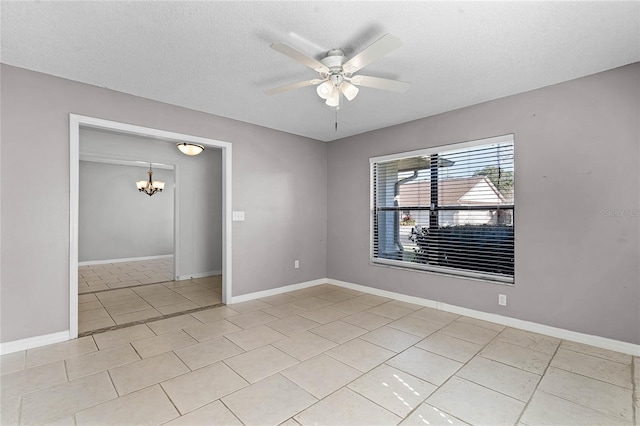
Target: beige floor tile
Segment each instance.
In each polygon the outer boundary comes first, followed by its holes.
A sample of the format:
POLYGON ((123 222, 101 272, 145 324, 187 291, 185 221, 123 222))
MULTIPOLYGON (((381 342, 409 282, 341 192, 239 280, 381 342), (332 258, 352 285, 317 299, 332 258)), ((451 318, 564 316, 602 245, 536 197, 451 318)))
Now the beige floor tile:
POLYGON ((441 410, 426 403, 423 403, 409 416, 399 425, 406 426, 422 426, 426 425, 435 426, 468 426, 468 423, 456 418, 449 414, 442 411, 441 410))
POLYGON ((326 352, 326 354, 346 364, 363 372, 367 372, 378 365, 384 362, 396 354, 393 352, 360 339, 356 338, 326 352))
POLYGON ((452 322, 439 330, 441 333, 477 344, 484 345, 488 343, 498 335, 498 332, 493 330, 474 326, 458 322, 452 322))
POLYGON ((165 424, 164 426, 209 426, 213 425, 236 426, 243 426, 242 422, 223 404, 219 401, 215 401, 211 403, 182 416, 165 424))
POLYGON ((21 424, 38 424, 51 422, 68 417, 74 413, 118 397, 106 371, 98 374, 84 377, 22 396, 21 424))
POLYGON ((260 325, 249 329, 233 332, 226 335, 227 338, 246 351, 250 351, 259 347, 267 345, 279 340, 288 337, 264 325, 260 325))
POLYGON ((106 318, 90 321, 83 322, 79 322, 78 327, 78 332, 81 333, 89 331, 93 331, 114 326, 117 324, 110 317, 106 318))
POLYGON ((468 317, 462 316, 455 321, 457 322, 467 324, 482 328, 486 328, 492 330, 500 332, 504 330, 506 327, 500 324, 468 317))
POLYGON ((546 373, 539 385, 538 389, 547 393, 604 413, 633 423, 633 390, 627 389, 577 374, 551 367, 546 373))
POLYGON ((19 395, 53 386, 67 381, 63 360, 55 362, 3 375, 0 381, 1 396, 3 400, 19 396, 19 395))
POLYGON ((552 355, 508 343, 498 340, 494 340, 480 352, 480 356, 490 359, 537 374, 542 375, 551 361, 552 355))
POLYGON ((103 306, 97 299, 85 302, 79 302, 78 305, 78 313, 82 312, 94 310, 103 308, 103 306))
POLYGON ((389 323, 388 326, 399 330, 419 336, 422 338, 429 336, 441 328, 442 328, 442 325, 418 318, 416 317, 406 316, 398 320, 389 323))
POLYGON ((278 306, 296 301, 298 299, 294 297, 287 294, 279 294, 275 295, 266 297, 258 299, 260 301, 268 304, 274 306, 278 306))
POLYGON ((192 301, 200 306, 208 306, 217 304, 221 302, 221 298, 220 294, 215 292, 211 290, 201 290, 201 291, 182 293, 184 297, 192 301))
POLYGON ((221 401, 246 425, 277 425, 315 403, 316 399, 291 381, 278 374, 247 387, 231 395, 224 397, 221 401))
POLYGON ((459 315, 444 311, 426 307, 414 312, 409 315, 415 317, 442 325, 446 325, 461 317, 459 315))
POLYGON ((3 397, 0 403, 0 424, 9 426, 10 425, 19 425, 20 407, 21 398, 18 396, 11 398, 5 398, 3 397))
POLYGON ((231 316, 239 314, 238 312, 231 309, 226 306, 222 306, 214 308, 208 309, 192 313, 191 315, 200 321, 204 323, 209 322, 213 322, 221 320, 231 316))
POLYGON ((333 302, 341 302, 355 297, 357 296, 351 294, 342 292, 338 290, 317 295, 316 297, 327 300, 333 302))
POLYGON ((162 386, 179 411, 183 414, 187 413, 223 397, 240 389, 248 385, 244 379, 223 363, 219 362, 196 370, 162 383, 162 386), (199 390, 194 393, 194 389, 199 390))
POLYGON ((334 342, 341 344, 367 333, 367 330, 339 320, 312 329, 311 332, 334 342))
POLYGON ((288 336, 291 336, 320 326, 321 324, 298 315, 291 316, 274 321, 267 324, 268 327, 288 336))
POLYGON ((272 345, 298 360, 303 361, 319 354, 336 346, 337 344, 318 335, 308 332, 301 332, 291 337, 274 342, 272 345))
POLYGON ((292 303, 288 303, 286 304, 280 305, 268 308, 261 309, 262 311, 271 315, 275 316, 279 318, 286 318, 306 311, 307 309, 296 305, 292 303))
POLYGON ((311 320, 322 324, 326 324, 340 319, 349 315, 342 311, 335 309, 330 306, 325 306, 319 308, 300 313, 299 315, 311 320))
MULTIPOLYGON (((95 309, 86 310, 78 312, 78 318, 79 322, 83 322, 90 321, 107 318, 110 318, 110 315, 106 309, 102 307, 102 305, 98 302, 94 302, 101 306, 95 309)), ((93 303, 92 301, 88 303, 93 303)))
POLYGON ((361 372, 343 363, 325 355, 319 355, 287 369, 281 372, 281 374, 294 382, 315 397, 321 399, 347 384, 353 380, 360 376, 361 372))
POLYGON ((169 352, 131 363, 109 370, 109 373, 119 395, 125 395, 141 389, 170 379, 189 372, 189 370, 179 358, 173 352, 169 352))
POLYGON ((301 426, 300 423, 299 423, 292 418, 291 418, 283 422, 279 425, 277 426, 301 426))
POLYGON ((510 328, 506 328, 498 337, 499 340, 527 348, 550 354, 554 354, 561 340, 556 338, 521 330, 510 328))
POLYGON ((198 342, 182 330, 178 330, 173 332, 168 333, 146 339, 136 341, 131 344, 142 358, 148 358, 163 353, 197 343, 198 342))
POLYGON ((6 354, 0 356, 0 373, 1 375, 12 373, 23 370, 25 368, 26 358, 26 351, 22 350, 14 353, 6 354))
POLYGON ((395 320, 399 319, 409 314, 414 312, 416 310, 400 305, 396 304, 392 302, 388 302, 381 304, 367 310, 367 312, 373 313, 382 316, 395 320))
POLYGON ((445 381, 457 371, 463 364, 441 356, 418 348, 412 347, 389 360, 387 364, 427 381, 438 386, 442 385, 445 381))
POLYGON ((202 307, 195 302, 189 301, 164 306, 160 306, 156 308, 160 313, 164 315, 168 315, 180 312, 188 311, 192 309, 196 309, 202 307))
POLYGON ((96 295, 99 300, 104 301, 125 297, 136 297, 137 295, 133 290, 129 289, 120 289, 98 293, 96 295))
POLYGON ((136 361, 140 359, 130 344, 123 345, 98 351, 72 358, 66 360, 66 367, 69 380, 72 380, 104 371, 136 361))
POLYGON ((231 309, 240 313, 244 313, 261 310, 272 307, 270 304, 257 300, 252 300, 250 301, 226 305, 231 309))
POLYGON ((242 330, 241 328, 226 320, 218 320, 220 321, 206 323, 202 323, 184 328, 185 333, 186 332, 200 342, 210 339, 216 338, 224 335, 242 330))
POLYGON ((494 425, 511 425, 515 424, 525 406, 525 403, 460 378, 453 377, 430 396, 425 402, 462 420, 471 424, 494 425))
POLYGON ((164 334, 194 326, 201 325, 202 323, 192 316, 187 314, 147 323, 149 327, 155 334, 159 335, 164 334))
POLYGON ((301 425, 316 425, 320 424, 331 425, 394 425, 400 422, 401 418, 347 388, 342 388, 294 417, 301 425))
POLYGON ((298 363, 296 359, 276 348, 269 345, 226 359, 224 362, 247 381, 254 383, 298 363))
POLYGON ((620 425, 630 426, 631 424, 619 418, 606 415, 597 411, 552 395, 546 393, 541 391, 536 391, 523 414, 521 418, 521 423, 528 426, 549 425, 563 425, 567 426, 572 425, 578 426, 593 425, 609 426, 620 425))
POLYGON ((437 387, 425 381, 399 370, 384 364, 382 364, 359 378, 348 385, 349 388, 370 400, 401 417, 405 417, 414 409, 418 406, 432 393, 437 389, 437 387))
POLYGON ((360 337, 361 339, 377 345, 395 352, 401 352, 419 341, 421 337, 398 330, 387 326, 383 326, 360 337))
POLYGON ((457 361, 465 363, 475 356, 482 348, 484 346, 456 338, 440 333, 434 333, 415 345, 417 347, 457 361))
POLYGON ((179 294, 173 292, 173 294, 163 293, 160 295, 147 296, 143 294, 141 295, 147 303, 156 308, 164 306, 172 305, 181 303, 190 302, 190 300, 179 294))
POLYGON ((212 339, 197 344, 188 346, 174 351, 187 366, 192 370, 224 360, 244 352, 241 348, 231 342, 223 337, 212 339))
POLYGON ((634 378, 636 379, 640 379, 640 357, 636 356, 635 355, 633 360, 634 370, 634 378))
POLYGON ((273 316, 261 311, 255 311, 232 316, 227 318, 226 320, 244 329, 267 323, 278 320, 280 318, 273 316))
POLYGON ((371 306, 366 304, 360 303, 353 299, 349 299, 344 301, 338 302, 330 306, 336 309, 342 311, 350 315, 365 311, 371 308, 371 306))
POLYGON ((393 321, 388 318, 368 312, 360 312, 343 318, 340 320, 367 330, 372 331, 393 321))
POLYGON ((121 345, 146 338, 156 336, 146 324, 143 324, 133 326, 120 329, 97 334, 93 336, 100 350, 107 348, 121 345))
POLYGON ((145 320, 160 317, 163 315, 159 311, 153 308, 152 308, 139 311, 116 315, 112 315, 113 320, 118 324, 125 324, 137 321, 145 320))
POLYGON ((318 309, 323 307, 328 306, 333 304, 333 302, 323 299, 316 297, 307 297, 309 298, 300 299, 291 303, 307 310, 311 310, 318 309))
POLYGON ((83 295, 81 294, 85 293, 104 290, 109 290, 109 286, 105 284, 101 284, 103 285, 95 285, 91 287, 87 286, 82 286, 78 285, 78 295, 83 295))
POLYGON ((563 340, 560 346, 560 348, 585 353, 589 355, 598 357, 625 364, 630 364, 632 361, 632 356, 630 355, 605 349, 599 348, 594 346, 563 340))
POLYGON ((581 353, 570 351, 559 348, 551 362, 552 366, 599 380, 629 389, 633 389, 632 382, 631 364, 627 365, 581 353))
POLYGON ((98 298, 94 295, 96 294, 86 294, 82 295, 79 295, 78 298, 78 302, 79 304, 93 301, 98 301, 98 298))
POLYGON ((202 285, 195 283, 190 283, 185 285, 173 287, 172 290, 180 294, 184 295, 190 293, 195 293, 203 291, 208 291, 206 287, 202 285))
POLYGON ((371 306, 375 306, 391 301, 391 299, 383 297, 370 294, 364 294, 351 299, 351 300, 355 302, 371 306))
POLYGON ((36 348, 27 350, 26 357, 26 368, 29 368, 80 355, 87 353, 96 351, 97 348, 92 337, 88 336, 59 343, 36 348))
POLYGON ((530 398, 535 390, 541 377, 538 375, 510 366, 481 357, 476 357, 468 363, 456 373, 456 376, 478 384, 524 402, 526 403, 530 398))
POLYGON ((114 305, 105 307, 110 315, 117 315, 135 312, 145 310, 153 307, 144 300, 136 300, 136 301, 114 305))
POLYGON ((82 411, 76 414, 77 425, 112 425, 116 426, 123 425, 160 425, 180 415, 159 385, 155 386, 121 397, 82 411))

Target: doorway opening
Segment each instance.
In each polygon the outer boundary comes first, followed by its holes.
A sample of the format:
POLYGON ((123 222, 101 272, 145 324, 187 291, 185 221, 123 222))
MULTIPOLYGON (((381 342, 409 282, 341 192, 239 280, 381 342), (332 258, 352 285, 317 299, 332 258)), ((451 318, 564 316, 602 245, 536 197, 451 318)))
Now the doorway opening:
MULTIPOLYGON (((70 114, 70 129, 70 339, 88 330, 86 322, 79 330, 78 321, 80 316, 84 322, 89 316, 78 313, 79 301, 102 321, 94 321, 93 328, 115 321, 115 325, 165 317, 217 303, 227 303, 232 294, 231 255, 231 143, 221 141, 72 114, 70 114), (166 246, 167 238, 148 234, 139 237, 138 248, 134 250, 136 224, 146 220, 145 227, 151 219, 147 214, 129 214, 131 222, 119 230, 102 229, 102 233, 115 234, 119 232, 129 236, 120 238, 130 243, 121 251, 111 251, 101 243, 91 244, 92 239, 78 238, 83 229, 88 234, 85 214, 88 209, 83 203, 83 217, 79 216, 81 188, 86 198, 86 188, 80 186, 80 166, 90 164, 95 167, 96 163, 106 167, 116 163, 120 177, 126 170, 125 166, 141 170, 139 166, 152 164, 155 178, 161 174, 171 184, 164 200, 154 194, 155 201, 173 201, 173 253, 166 246), (187 162, 192 158, 171 157, 179 142, 196 143, 205 147, 211 158, 218 158, 218 180, 201 172, 212 168, 187 162), (207 198, 193 192, 208 186, 218 188, 217 203, 218 215, 212 215, 213 206, 196 200, 207 198), (108 300, 125 296, 124 291, 131 296, 131 304, 116 306, 108 300), (114 159, 114 147, 118 138, 124 138, 126 155, 120 150, 114 159), (112 283, 89 280, 92 275, 98 277, 102 272, 112 283), (189 240, 196 232, 202 235, 200 244, 194 244, 189 240), (91 145, 84 142, 88 134, 100 135, 91 145), (149 144, 162 148, 152 155, 149 144), (211 228, 215 234, 203 232, 202 226, 211 228), (189 207, 198 204, 199 213, 194 213, 189 207), (146 148, 133 142, 143 138, 146 148), (152 239, 156 242, 150 248, 143 245, 152 239), (217 252, 212 254, 214 244, 213 239, 218 241, 217 252), (193 229, 192 223, 198 223, 199 214, 201 227, 193 229), (193 185, 194 179, 199 179, 199 185, 193 185), (213 257, 219 260, 211 267, 213 257)), ((109 189, 110 181, 102 181, 102 189, 109 189)), ((159 232, 167 234, 166 223, 159 232)), ((101 225, 98 219, 93 225, 101 225)))

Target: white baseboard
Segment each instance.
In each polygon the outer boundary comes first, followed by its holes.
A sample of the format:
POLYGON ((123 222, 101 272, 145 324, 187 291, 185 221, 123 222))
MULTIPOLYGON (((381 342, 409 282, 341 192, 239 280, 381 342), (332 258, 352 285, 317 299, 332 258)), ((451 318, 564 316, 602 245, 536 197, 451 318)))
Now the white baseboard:
POLYGON ((2 355, 16 352, 42 346, 61 342, 69 340, 70 337, 69 330, 66 331, 32 337, 4 343, 0 343, 0 353, 2 355))
POLYGON ((231 300, 230 304, 243 302, 256 299, 275 295, 292 291, 306 288, 318 285, 327 283, 327 279, 318 279, 316 280, 308 281, 276 288, 268 290, 251 293, 246 294, 238 296, 233 296, 231 300))
POLYGON ((169 258, 173 258, 172 254, 168 255, 161 255, 140 257, 130 258, 124 258, 103 260, 99 260, 78 262, 78 266, 87 266, 105 264, 127 262, 153 260, 169 258))
POLYGON ((321 280, 330 284, 371 294, 389 298, 449 312, 528 331, 562 339, 572 341, 636 356, 640 356, 640 345, 582 333, 500 315, 488 313, 426 299, 374 288, 333 279, 321 280))
POLYGON ((211 271, 194 274, 183 275, 179 275, 176 280, 180 281, 182 280, 186 280, 206 277, 220 275, 222 274, 222 270, 214 270, 216 271, 211 271))

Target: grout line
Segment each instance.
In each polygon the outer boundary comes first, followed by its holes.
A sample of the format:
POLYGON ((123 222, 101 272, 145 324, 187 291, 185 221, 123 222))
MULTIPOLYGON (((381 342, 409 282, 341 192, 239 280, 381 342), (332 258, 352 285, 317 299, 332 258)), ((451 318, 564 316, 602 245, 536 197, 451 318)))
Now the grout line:
POLYGON ((187 413, 183 414, 178 408, 175 404, 162 385, 163 382, 159 382, 158 385, 162 391, 164 393, 171 403, 176 410, 177 414, 178 412, 178 417, 175 418, 178 419, 187 414, 189 413, 187 413))

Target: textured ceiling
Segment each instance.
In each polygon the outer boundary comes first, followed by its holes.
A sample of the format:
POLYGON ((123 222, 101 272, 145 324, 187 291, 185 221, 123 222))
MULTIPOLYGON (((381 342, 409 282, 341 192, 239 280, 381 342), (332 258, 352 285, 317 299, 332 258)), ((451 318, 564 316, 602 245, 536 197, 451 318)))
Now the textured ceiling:
POLYGON ((2 32, 1 59, 3 63, 272 128, 327 141, 428 116, 553 84, 640 61, 640 2, 267 2, 132 2, 0 2, 2 32), (411 89, 402 94, 362 88, 356 100, 344 102, 338 114, 339 128, 334 132, 334 114, 310 87, 267 97, 263 90, 312 78, 317 74, 268 47, 274 42, 283 42, 320 60, 329 49, 341 47, 349 58, 387 32, 399 37, 405 45, 364 69, 363 74, 412 82, 411 89))

